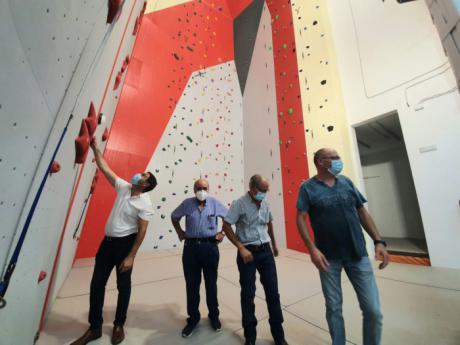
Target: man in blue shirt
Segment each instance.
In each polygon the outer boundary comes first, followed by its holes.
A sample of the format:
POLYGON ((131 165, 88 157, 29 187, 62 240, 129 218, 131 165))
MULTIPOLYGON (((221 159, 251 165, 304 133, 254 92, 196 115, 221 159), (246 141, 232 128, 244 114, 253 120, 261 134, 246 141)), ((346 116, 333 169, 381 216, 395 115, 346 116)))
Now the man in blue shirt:
POLYGON ((253 175, 249 181, 249 192, 233 202, 224 220, 224 230, 231 242, 238 248, 237 263, 240 274, 242 319, 242 324, 244 329, 245 345, 255 345, 257 334, 256 330, 257 322, 255 315, 255 306, 254 301, 256 289, 256 271, 259 272, 261 282, 264 288, 269 315, 269 321, 272 335, 276 345, 288 345, 284 337, 283 318, 280 301, 276 267, 274 257, 279 255, 274 234, 272 222, 273 218, 268 203, 264 200, 269 188, 269 181, 260 175, 253 175), (236 234, 231 228, 234 223, 236 227, 236 234), (272 244, 270 248, 270 240, 272 244))
POLYGON ((374 222, 364 206, 367 201, 348 178, 340 174, 343 164, 336 150, 324 148, 315 153, 314 161, 318 174, 302 183, 299 191, 297 203, 297 224, 299 232, 309 250, 312 261, 319 270, 323 292, 326 302, 326 314, 333 345, 345 345, 346 341, 344 322, 342 314, 341 270, 344 269, 356 292, 363 315, 363 345, 381 345, 382 319, 378 290, 370 261, 367 255, 361 224, 374 241, 376 258, 383 261, 378 268, 384 269, 389 261, 386 244, 381 237, 374 222), (314 243, 310 237, 306 223, 308 213, 314 234, 314 243))
POLYGON ((203 272, 206 290, 206 300, 209 312, 208 316, 212 327, 216 331, 221 331, 217 295, 217 272, 219 260, 219 251, 217 245, 224 237, 224 232, 218 232, 218 217, 224 218, 227 213, 227 208, 215 198, 208 196, 209 188, 208 180, 200 179, 194 183, 195 197, 184 200, 171 214, 171 220, 180 240, 185 240, 182 259, 185 279, 186 280, 187 310, 188 316, 187 323, 182 332, 182 337, 189 337, 200 320, 200 314, 199 310, 200 296, 201 272, 203 272), (185 216, 185 231, 181 228, 180 219, 185 216))

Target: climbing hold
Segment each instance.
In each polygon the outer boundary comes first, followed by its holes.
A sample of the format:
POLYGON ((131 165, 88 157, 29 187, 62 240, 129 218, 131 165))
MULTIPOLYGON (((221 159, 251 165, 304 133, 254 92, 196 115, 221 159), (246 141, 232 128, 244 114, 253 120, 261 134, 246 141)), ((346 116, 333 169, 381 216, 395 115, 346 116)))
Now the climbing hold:
POLYGON ((291 116, 293 113, 293 108, 292 107, 288 109, 288 112, 291 116))
POLYGON ((103 142, 107 141, 107 140, 109 136, 109 132, 107 126, 104 131, 102 136, 102 140, 103 142))
POLYGON ((89 149, 90 143, 90 138, 87 126, 85 120, 82 120, 79 136, 75 139, 75 144, 76 152, 75 163, 77 164, 81 164, 85 162, 87 154, 89 149))
POLYGON ((283 49, 287 49, 287 45, 285 42, 283 45, 283 49))
POLYGON ((50 172, 51 174, 59 172, 61 168, 60 164, 56 161, 53 161, 52 165, 51 163, 50 172))
POLYGON ((92 102, 91 101, 89 112, 88 110, 88 115, 84 120, 88 129, 89 134, 90 138, 92 138, 96 130, 98 122, 94 106, 92 102))
POLYGON ((147 1, 144 1, 144 2, 141 12, 143 15, 145 13, 147 5, 147 1))
POLYGON ((108 0, 108 8, 107 21, 105 21, 109 24, 111 24, 115 18, 115 17, 119 11, 121 6, 121 0, 108 0))
POLYGON ((133 30, 132 35, 136 35, 137 34, 140 27, 140 22, 141 22, 139 17, 137 17, 135 21, 134 29, 133 30))
POLYGON ((41 271, 39 274, 38 279, 38 283, 40 283, 42 281, 47 277, 47 273, 45 271, 41 271))
POLYGON ((122 72, 118 72, 116 77, 113 89, 114 90, 118 89, 119 85, 120 85, 122 76, 122 72))

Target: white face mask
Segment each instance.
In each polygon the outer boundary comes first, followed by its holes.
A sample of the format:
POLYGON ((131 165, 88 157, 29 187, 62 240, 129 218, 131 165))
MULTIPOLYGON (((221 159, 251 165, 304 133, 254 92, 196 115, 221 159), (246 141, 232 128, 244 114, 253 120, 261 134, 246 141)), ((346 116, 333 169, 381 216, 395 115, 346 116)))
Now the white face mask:
POLYGON ((207 191, 203 190, 200 190, 195 193, 196 196, 199 201, 205 201, 208 196, 208 195, 207 191))

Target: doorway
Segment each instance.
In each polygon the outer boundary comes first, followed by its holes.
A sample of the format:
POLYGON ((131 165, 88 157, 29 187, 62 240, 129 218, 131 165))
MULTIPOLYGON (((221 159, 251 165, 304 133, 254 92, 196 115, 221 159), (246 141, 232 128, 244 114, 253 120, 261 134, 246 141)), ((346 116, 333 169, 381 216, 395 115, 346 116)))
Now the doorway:
POLYGON ((355 128, 367 198, 369 202, 369 211, 378 227, 382 237, 388 244, 387 250, 392 256, 393 261, 423 264, 429 264, 429 256, 419 206, 400 122, 397 112, 392 112, 391 114, 380 117, 355 127, 355 128))

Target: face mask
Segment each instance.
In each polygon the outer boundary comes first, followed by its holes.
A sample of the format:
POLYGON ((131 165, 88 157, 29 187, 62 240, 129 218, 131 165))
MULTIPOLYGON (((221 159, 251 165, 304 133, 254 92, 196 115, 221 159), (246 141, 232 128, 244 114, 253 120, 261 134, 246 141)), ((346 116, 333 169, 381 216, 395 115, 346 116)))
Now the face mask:
POLYGON ((203 190, 200 190, 195 193, 196 196, 199 201, 203 201, 206 200, 206 199, 208 195, 207 191, 203 190))
POLYGON ((331 160, 331 165, 328 171, 335 176, 337 176, 342 171, 343 167, 343 161, 340 159, 334 159, 336 160, 331 160))
POLYGON ((257 192, 257 193, 254 198, 259 201, 265 200, 263 199, 266 197, 266 193, 261 192, 257 192))
POLYGON ((140 173, 136 173, 138 174, 133 175, 131 180, 131 184, 134 185, 138 185, 141 179, 142 179, 142 175, 140 173))

